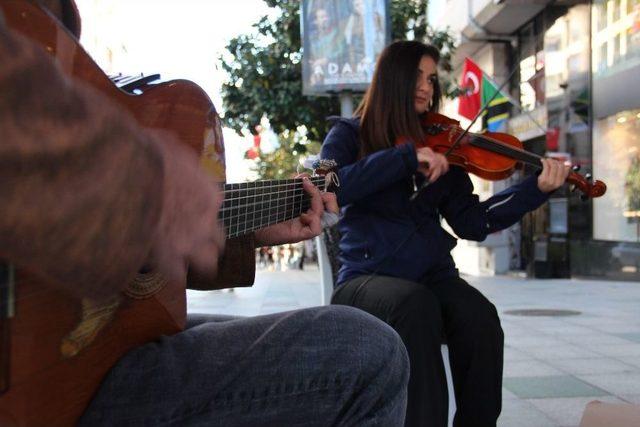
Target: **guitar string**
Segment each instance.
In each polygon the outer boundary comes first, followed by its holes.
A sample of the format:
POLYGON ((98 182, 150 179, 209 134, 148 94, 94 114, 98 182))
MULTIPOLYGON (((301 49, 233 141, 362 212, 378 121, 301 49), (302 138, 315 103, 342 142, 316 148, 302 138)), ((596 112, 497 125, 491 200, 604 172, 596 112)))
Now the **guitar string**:
POLYGON ((257 224, 253 224, 249 227, 239 229, 239 223, 237 226, 238 229, 227 233, 227 238, 231 238, 246 234, 259 229, 264 228, 268 226, 294 218, 306 210, 303 204, 303 208, 298 212, 293 212, 286 214, 281 217, 280 213, 278 212, 274 214, 267 217, 261 217, 262 221, 257 224))
MULTIPOLYGON (((262 193, 256 191, 252 194, 226 198, 224 199, 221 211, 227 211, 230 209, 241 208, 255 204, 255 202, 244 205, 230 205, 226 202, 242 201, 246 201, 250 199, 263 198, 270 196, 280 196, 284 195, 284 198, 298 197, 301 194, 305 194, 306 192, 302 186, 298 185, 294 188, 288 187, 283 190, 279 190, 274 192, 262 193)), ((249 189, 238 189, 236 190, 227 190, 226 193, 230 194, 234 192, 244 192, 249 189)), ((272 189, 276 187, 258 187, 250 189, 253 190, 272 189)), ((278 201, 279 197, 277 198, 269 198, 265 202, 278 201)), ((319 181, 318 184, 322 182, 319 181)))
MULTIPOLYGON (((301 179, 292 179, 290 180, 269 180, 249 182, 235 183, 224 183, 225 188, 224 192, 229 191, 235 191, 239 189, 246 189, 250 187, 255 188, 269 188, 273 187, 275 188, 289 185, 294 184, 302 183, 304 181, 301 179), (235 189, 229 187, 237 186, 239 187, 235 189), (263 185, 268 184, 270 185, 263 185)), ((325 177, 313 177, 309 180, 315 183, 320 183, 325 181, 325 177)))
POLYGON ((233 199, 225 199, 222 207, 220 210, 221 213, 230 211, 234 209, 240 209, 245 208, 259 204, 277 202, 278 206, 286 203, 292 199, 298 198, 307 194, 305 190, 296 189, 289 192, 258 194, 251 196, 245 196, 233 199), (249 202, 244 204, 230 204, 226 202, 234 202, 238 201, 249 202), (266 197, 268 196, 283 196, 281 197, 266 197), (259 198, 262 200, 254 200, 259 198), (253 202, 248 200, 253 199, 253 202))
MULTIPOLYGON (((256 186, 240 188, 227 188, 221 192, 224 194, 230 194, 236 192, 244 192, 250 190, 272 190, 277 189, 277 192, 265 193, 266 194, 276 194, 280 192, 283 187, 286 191, 292 188, 290 186, 295 186, 294 190, 303 189, 302 185, 302 181, 293 181, 286 184, 281 184, 269 186, 256 186)), ((316 186, 324 183, 324 178, 311 182, 316 186)), ((231 200, 240 199, 243 197, 251 197, 249 196, 241 196, 234 198, 225 198, 225 200, 231 200)), ((227 185, 242 185, 240 184, 224 184, 227 185)))
MULTIPOLYGON (((264 227, 271 224, 287 220, 298 216, 310 207, 310 199, 303 200, 306 192, 302 186, 301 178, 281 181, 270 180, 254 182, 229 184, 224 193, 230 194, 254 190, 252 195, 225 198, 220 212, 223 225, 227 229, 227 238, 235 237, 264 227), (232 202, 253 200, 251 202, 240 205, 232 202), (258 210, 254 209, 250 211, 246 208, 255 206, 264 206, 258 210), (227 212, 237 210, 235 215, 226 216, 227 212), (271 191, 266 193, 260 192, 265 190, 269 191, 277 188, 276 192, 271 191), (284 199, 280 197, 284 194, 284 199), (274 202, 276 206, 271 206, 274 202)), ((324 177, 310 177, 311 181, 315 186, 324 182, 324 177)))
POLYGON ((225 211, 220 219, 225 227, 230 231, 228 235, 237 235, 241 230, 245 233, 248 228, 252 230, 258 229, 263 227, 267 224, 280 222, 280 217, 283 220, 294 218, 310 208, 311 202, 310 197, 304 198, 305 192, 301 191, 293 196, 289 196, 285 203, 280 200, 269 199, 260 201, 256 203, 242 205, 245 211, 241 212, 239 207, 225 210, 225 211), (224 214, 237 208, 238 212, 234 215, 224 216, 224 214), (249 206, 258 206, 262 206, 262 209, 253 209, 249 212, 246 208, 249 206), (272 206, 273 201, 279 202, 272 206), (253 224, 246 228, 249 223, 253 224))

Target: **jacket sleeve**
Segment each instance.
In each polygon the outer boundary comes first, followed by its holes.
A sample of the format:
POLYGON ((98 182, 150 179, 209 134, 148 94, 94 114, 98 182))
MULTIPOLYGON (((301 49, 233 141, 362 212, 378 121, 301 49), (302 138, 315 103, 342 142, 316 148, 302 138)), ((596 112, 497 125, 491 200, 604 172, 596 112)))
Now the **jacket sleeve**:
POLYGON ((358 160, 359 146, 357 132, 347 124, 338 122, 331 130, 323 143, 321 154, 321 158, 335 160, 338 165, 338 175, 340 182, 340 187, 338 193, 338 204, 342 206, 356 202, 389 186, 402 179, 410 177, 417 169, 417 158, 413 143, 408 143, 378 151, 358 160))
POLYGON ((130 117, 102 95, 67 78, 40 47, 10 31, 0 21, 0 196, 2 211, 0 218, 0 257, 22 267, 47 280, 53 285, 79 296, 105 297, 123 288, 145 262, 160 215, 163 201, 162 191, 164 179, 163 148, 159 138, 142 130, 130 117))
POLYGON ((218 261, 218 275, 212 279, 198 276, 194 271, 189 271, 187 282, 188 289, 205 290, 211 290, 235 287, 245 287, 253 285, 255 277, 255 239, 253 234, 248 235, 227 240, 225 244, 225 251, 218 261))
POLYGON ((548 199, 549 195, 540 191, 537 185, 537 178, 534 174, 523 181, 491 197, 485 201, 480 202, 478 196, 473 193, 473 185, 467 173, 459 167, 452 167, 450 171, 450 192, 441 202, 439 208, 443 216, 454 231, 460 238, 479 241, 484 240, 488 234, 507 228, 517 222, 528 212, 534 210, 543 204, 548 199))

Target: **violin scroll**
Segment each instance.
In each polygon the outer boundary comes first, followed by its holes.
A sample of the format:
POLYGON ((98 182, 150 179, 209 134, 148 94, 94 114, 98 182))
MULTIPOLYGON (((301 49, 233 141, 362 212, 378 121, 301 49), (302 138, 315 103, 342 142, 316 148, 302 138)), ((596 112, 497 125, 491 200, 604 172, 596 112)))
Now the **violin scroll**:
POLYGON ((583 176, 573 171, 572 170, 567 178, 567 182, 571 184, 574 189, 577 188, 582 192, 582 196, 583 200, 588 200, 586 199, 600 197, 605 194, 607 188, 605 183, 597 179, 594 183, 589 182, 592 177, 589 175, 583 176))

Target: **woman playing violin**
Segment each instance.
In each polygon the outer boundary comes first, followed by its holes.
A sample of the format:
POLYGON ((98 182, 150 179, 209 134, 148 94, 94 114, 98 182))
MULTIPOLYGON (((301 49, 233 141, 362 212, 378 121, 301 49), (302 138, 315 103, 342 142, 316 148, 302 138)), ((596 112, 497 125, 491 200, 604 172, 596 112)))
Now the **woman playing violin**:
POLYGON ((542 172, 482 202, 474 193, 471 180, 464 168, 448 164, 447 157, 415 143, 426 139, 421 123, 426 111, 438 112, 442 96, 437 73, 439 54, 436 48, 414 41, 401 41, 389 45, 380 55, 371 84, 353 118, 338 120, 323 142, 322 157, 337 160, 341 185, 338 200, 342 208, 340 251, 340 268, 332 303, 358 307, 385 321, 399 333, 408 351, 411 367, 406 426, 447 426, 447 388, 440 348, 444 334, 449 350, 457 408, 454 426, 495 426, 501 407, 503 333, 495 306, 459 276, 450 252, 457 241, 440 226, 443 217, 460 238, 481 241, 489 234, 507 228, 544 203, 552 192, 565 182, 570 169, 557 161, 542 159, 542 172), (428 184, 415 196, 415 189, 423 187, 427 180, 428 184))

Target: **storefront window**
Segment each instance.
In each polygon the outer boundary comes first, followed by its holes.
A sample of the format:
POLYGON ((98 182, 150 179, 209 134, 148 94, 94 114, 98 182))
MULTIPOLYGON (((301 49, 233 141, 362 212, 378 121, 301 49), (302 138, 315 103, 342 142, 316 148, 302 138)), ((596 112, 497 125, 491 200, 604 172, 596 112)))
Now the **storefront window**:
POLYGON ((594 128, 594 145, 593 149, 594 165, 594 174, 608 185, 607 194, 603 197, 594 201, 594 239, 633 242, 640 242, 640 109, 621 112, 601 120, 596 121, 594 128))
MULTIPOLYGON (((593 90, 594 94, 593 101, 594 122, 593 133, 593 173, 596 178, 604 181, 608 185, 607 194, 593 202, 593 237, 600 240, 630 242, 640 242, 640 100, 630 88, 640 86, 640 2, 628 0, 625 8, 618 2, 608 2, 609 6, 615 8, 613 12, 621 15, 617 23, 611 22, 594 32, 592 39, 594 56, 593 90)), ((599 10, 607 4, 604 0, 596 0, 592 10, 594 22, 599 14, 599 10)))

